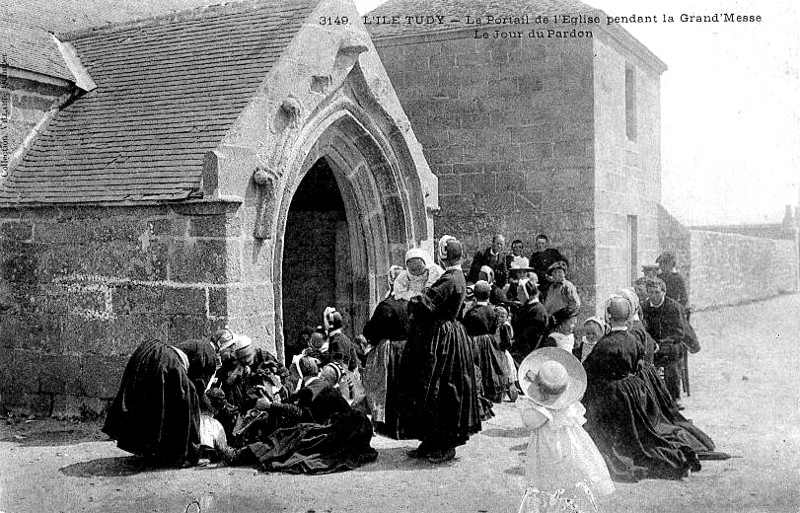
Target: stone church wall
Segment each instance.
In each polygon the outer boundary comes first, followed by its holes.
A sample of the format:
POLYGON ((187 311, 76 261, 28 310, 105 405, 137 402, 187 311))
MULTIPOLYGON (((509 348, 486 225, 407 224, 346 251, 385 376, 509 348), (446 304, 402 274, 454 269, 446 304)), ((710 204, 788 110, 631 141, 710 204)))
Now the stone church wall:
POLYGON ((505 233, 508 243, 517 238, 523 240, 529 255, 537 233, 546 233, 572 264, 570 279, 576 283, 589 313, 594 309, 594 233, 592 51, 591 40, 475 40, 470 32, 375 41, 378 52, 417 135, 432 171, 439 179, 440 211, 435 219, 435 235, 452 234, 464 241, 470 256, 487 246, 493 233, 505 233))
POLYGON ((236 203, 141 207, 50 207, 20 210, 0 209, 0 345, 0 392, 3 408, 58 415, 100 413, 115 394, 127 359, 140 342, 153 337, 172 342, 203 336, 225 322, 247 331, 265 347, 260 307, 270 310, 256 291, 260 288, 242 281, 250 265, 243 256, 248 249, 239 241, 243 222, 236 203))
POLYGON ((601 32, 594 38, 595 156, 595 203, 597 298, 605 298, 621 287, 631 285, 634 277, 641 276, 641 264, 654 263, 659 251, 658 228, 659 224, 658 209, 661 193, 660 142, 660 90, 658 73, 636 55, 601 32), (632 87, 633 104, 631 113, 626 106, 626 87, 632 87), (627 130, 627 113, 632 115, 636 127, 630 135, 627 130), (633 78, 633 84, 626 84, 626 72, 633 78))

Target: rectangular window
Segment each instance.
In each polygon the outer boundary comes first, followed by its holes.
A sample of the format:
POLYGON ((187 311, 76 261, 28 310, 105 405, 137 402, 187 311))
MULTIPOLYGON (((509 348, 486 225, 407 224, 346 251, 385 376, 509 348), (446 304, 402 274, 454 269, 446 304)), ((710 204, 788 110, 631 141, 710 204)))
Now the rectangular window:
POLYGON ((638 219, 636 215, 627 215, 627 245, 629 250, 628 255, 628 266, 631 285, 637 279, 638 275, 638 219))
POLYGON ((636 83, 636 75, 634 67, 626 64, 625 75, 625 107, 626 133, 628 140, 636 141, 637 135, 636 83))

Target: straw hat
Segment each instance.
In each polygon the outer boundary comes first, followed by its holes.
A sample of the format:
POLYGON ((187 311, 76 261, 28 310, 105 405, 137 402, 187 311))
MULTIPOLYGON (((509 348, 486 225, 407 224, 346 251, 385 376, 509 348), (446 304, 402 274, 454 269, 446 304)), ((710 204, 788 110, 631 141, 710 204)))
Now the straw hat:
POLYGON ((519 366, 518 379, 523 389, 532 401, 547 408, 556 410, 565 408, 581 398, 586 390, 587 382, 587 376, 579 360, 568 351, 554 347, 545 347, 537 350, 528 355, 519 366))

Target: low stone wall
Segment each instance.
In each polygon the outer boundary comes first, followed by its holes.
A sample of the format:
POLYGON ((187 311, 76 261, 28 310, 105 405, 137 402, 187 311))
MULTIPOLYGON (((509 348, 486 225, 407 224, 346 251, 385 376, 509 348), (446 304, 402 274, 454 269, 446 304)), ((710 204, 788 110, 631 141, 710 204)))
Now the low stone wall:
POLYGON ((689 245, 690 249, 691 289, 688 300, 695 310, 728 305, 767 298, 780 294, 798 291, 798 260, 796 243, 792 240, 778 240, 750 237, 736 234, 694 230, 690 230, 689 245))
POLYGON ((242 213, 238 203, 197 204, 189 205, 136 207, 52 207, 25 209, 0 209, 0 409, 66 416, 102 413, 117 391, 122 372, 132 351, 143 341, 152 338, 173 342, 206 336, 209 331, 228 322, 244 329, 259 343, 274 351, 274 338, 263 336, 264 319, 252 317, 273 309, 265 287, 242 278, 256 274, 249 271, 252 249, 240 247, 242 213))

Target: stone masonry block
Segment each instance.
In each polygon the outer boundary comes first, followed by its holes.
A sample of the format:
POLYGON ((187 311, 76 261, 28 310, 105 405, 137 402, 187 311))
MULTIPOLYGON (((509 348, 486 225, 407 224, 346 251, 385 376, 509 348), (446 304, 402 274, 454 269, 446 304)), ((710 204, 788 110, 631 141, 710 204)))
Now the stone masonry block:
POLYGON ((32 239, 33 234, 33 227, 32 223, 11 221, 0 224, 0 240, 24 241, 32 239))
POLYGON ((8 411, 14 413, 16 412, 41 416, 51 416, 53 403, 52 396, 48 394, 28 393, 15 390, 9 393, 3 395, 3 407, 8 411))
POLYGON ((207 289, 208 297, 208 315, 211 317, 226 317, 228 312, 227 301, 228 287, 210 287, 207 289))
POLYGON ((225 237, 227 233, 226 228, 226 218, 224 214, 222 215, 196 216, 191 218, 189 222, 189 237, 225 237))
POLYGON ((110 320, 87 319, 71 316, 64 319, 62 340, 64 351, 73 354, 83 354, 121 356, 129 356, 142 341, 155 338, 163 340, 166 335, 166 318, 152 313, 141 315, 122 315, 110 320))
POLYGON ((0 337, 4 346, 33 351, 39 353, 52 353, 59 352, 61 348, 60 338, 61 332, 60 317, 56 315, 23 314, 18 316, 6 316, 0 323, 0 337))
POLYGON ((170 273, 173 280, 186 283, 224 283, 228 282, 227 269, 227 240, 191 240, 177 246, 169 256, 170 273))
POLYGON ((169 287, 164 289, 164 301, 161 307, 161 311, 165 314, 169 315, 174 314, 184 314, 205 316, 206 310, 206 294, 205 289, 200 287, 183 288, 173 288, 169 287))
POLYGON ((44 393, 82 395, 82 386, 80 381, 81 373, 81 362, 79 357, 67 355, 44 355, 41 359, 41 366, 38 370, 39 374, 39 392, 44 393))
POLYGON ((76 419, 97 418, 102 416, 106 413, 108 406, 108 401, 102 399, 83 396, 59 394, 53 395, 52 416, 59 419, 76 419))
POLYGON ((267 282, 272 280, 272 242, 263 240, 247 240, 242 245, 242 282, 267 282))
POLYGON ((13 376, 16 371, 14 364, 14 358, 15 350, 8 348, 3 348, 0 352, 0 395, 7 391, 13 390, 13 376))
POLYGON ((119 286, 114 287, 112 291, 112 305, 113 312, 117 315, 145 314, 160 310, 160 306, 164 301, 165 287, 157 285, 124 284, 119 286))
POLYGON ((584 141, 578 140, 573 140, 569 141, 559 141, 554 144, 554 155, 556 158, 569 157, 580 157, 585 156, 585 152, 586 146, 584 141))
POLYGON ((39 381, 38 377, 41 364, 41 355, 37 352, 22 350, 16 350, 14 357, 14 363, 15 369, 12 380, 14 390, 19 393, 29 393, 34 394, 39 391, 39 381))
POLYGON ((165 318, 167 322, 167 340, 174 344, 185 340, 203 338, 208 334, 209 328, 208 329, 209 321, 205 315, 172 315, 165 318))
POLYGON ((154 219, 149 221, 150 230, 154 236, 173 236, 180 237, 186 235, 189 222, 189 219, 184 217, 175 217, 171 218, 164 218, 154 219))
POLYGON ((481 174, 477 175, 463 175, 460 177, 461 181, 461 189, 463 194, 476 194, 481 195, 494 193, 496 189, 494 176, 490 175, 481 174))
POLYGON ((457 176, 444 176, 439 178, 439 194, 443 196, 444 195, 456 195, 461 193, 461 178, 457 176))
POLYGON ((83 359, 81 378, 86 396, 104 399, 110 399, 114 397, 118 390, 125 367, 128 361, 128 357, 102 356, 88 356, 83 359))

